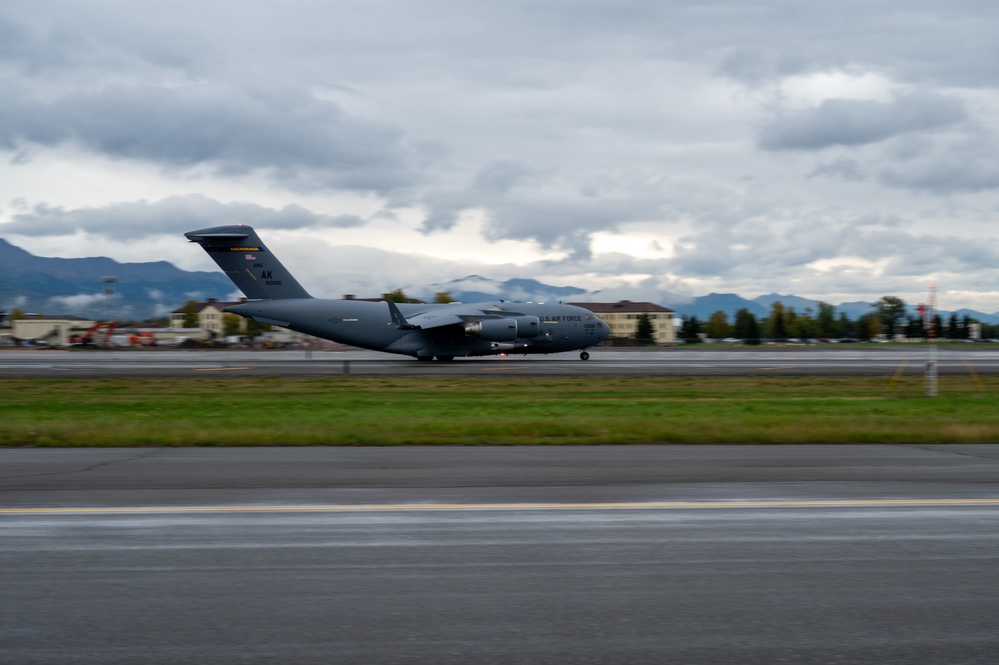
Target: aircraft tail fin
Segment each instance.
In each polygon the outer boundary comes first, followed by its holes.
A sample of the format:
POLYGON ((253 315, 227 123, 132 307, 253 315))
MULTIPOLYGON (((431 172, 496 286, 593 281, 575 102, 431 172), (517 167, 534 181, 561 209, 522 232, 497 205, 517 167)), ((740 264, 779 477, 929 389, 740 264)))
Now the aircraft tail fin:
POLYGON ((248 299, 275 299, 312 298, 305 290, 264 245, 252 227, 241 225, 234 225, 209 228, 185 233, 188 239, 199 244, 219 266, 248 299))

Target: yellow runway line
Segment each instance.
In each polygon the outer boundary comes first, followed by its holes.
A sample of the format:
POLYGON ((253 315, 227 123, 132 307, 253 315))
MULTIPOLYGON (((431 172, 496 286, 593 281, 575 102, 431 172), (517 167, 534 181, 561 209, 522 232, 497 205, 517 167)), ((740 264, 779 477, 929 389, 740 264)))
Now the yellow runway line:
POLYGON ((962 362, 966 368, 969 374, 979 390, 980 391, 987 391, 987 387, 966 357, 962 357, 962 362))
POLYGON ((891 379, 887 388, 887 392, 891 392, 901 377, 905 369, 909 362, 909 359, 904 359, 897 370, 892 379, 891 379))

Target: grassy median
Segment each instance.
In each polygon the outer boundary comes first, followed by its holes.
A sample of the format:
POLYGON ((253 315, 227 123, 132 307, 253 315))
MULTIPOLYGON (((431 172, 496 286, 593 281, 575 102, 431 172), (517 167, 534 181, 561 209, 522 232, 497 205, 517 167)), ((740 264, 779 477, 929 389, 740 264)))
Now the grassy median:
POLYGON ((999 442, 999 377, 940 377, 940 397, 924 398, 922 380, 911 378, 892 383, 886 378, 767 377, 725 378, 424 378, 341 377, 322 379, 228 377, 179 379, 11 380, 0 383, 0 446, 143 446, 494 444, 713 443, 999 442))

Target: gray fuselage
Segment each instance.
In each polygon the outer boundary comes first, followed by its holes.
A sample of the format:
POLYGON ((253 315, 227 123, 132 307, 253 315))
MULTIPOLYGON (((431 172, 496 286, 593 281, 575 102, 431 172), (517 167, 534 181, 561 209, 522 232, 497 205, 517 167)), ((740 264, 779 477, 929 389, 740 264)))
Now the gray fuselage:
POLYGON ((552 353, 583 349, 603 341, 609 334, 609 327, 589 310, 566 304, 516 303, 501 301, 469 304, 457 303, 436 305, 418 304, 397 304, 398 310, 405 318, 457 317, 467 323, 424 328, 399 326, 387 302, 304 298, 254 301, 228 307, 226 311, 332 341, 364 348, 421 357, 552 353), (498 324, 492 329, 487 326, 491 323, 498 324), (499 325, 512 321, 504 327, 499 325))
POLYGON ((252 227, 239 224, 203 229, 186 233, 187 239, 199 244, 242 292, 252 300, 228 307, 224 311, 325 339, 358 347, 430 359, 450 360, 457 356, 478 356, 508 353, 529 354, 581 350, 581 359, 589 358, 585 349, 606 339, 610 328, 588 309, 564 304, 514 303, 501 300, 477 303, 423 304, 398 304, 388 301, 314 299, 266 246, 252 227))

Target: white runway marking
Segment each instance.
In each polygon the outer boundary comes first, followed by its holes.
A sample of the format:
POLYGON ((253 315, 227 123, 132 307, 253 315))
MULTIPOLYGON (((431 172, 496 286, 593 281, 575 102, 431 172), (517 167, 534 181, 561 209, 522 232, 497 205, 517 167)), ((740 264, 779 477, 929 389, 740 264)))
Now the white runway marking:
POLYGON ((223 513, 312 512, 396 512, 419 511, 505 511, 538 510, 707 509, 775 508, 886 507, 931 506, 999 506, 999 498, 966 499, 894 499, 872 500, 785 500, 717 502, 686 502, 680 501, 652 502, 562 503, 506 503, 484 504, 464 503, 446 504, 426 503, 422 504, 294 505, 171 506, 155 507, 74 507, 0 508, 0 515, 59 515, 223 513))

